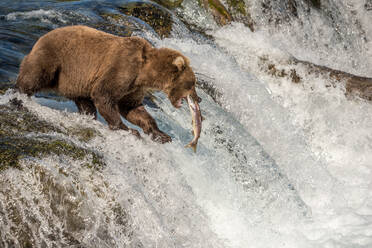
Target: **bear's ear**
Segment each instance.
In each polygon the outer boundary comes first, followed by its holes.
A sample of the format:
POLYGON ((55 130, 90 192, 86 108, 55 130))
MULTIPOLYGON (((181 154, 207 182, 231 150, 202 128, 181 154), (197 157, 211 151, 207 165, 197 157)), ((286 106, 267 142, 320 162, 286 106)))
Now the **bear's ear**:
POLYGON ((172 64, 177 67, 178 71, 180 71, 184 70, 185 66, 185 60, 182 58, 184 57, 178 56, 179 57, 175 58, 172 64))

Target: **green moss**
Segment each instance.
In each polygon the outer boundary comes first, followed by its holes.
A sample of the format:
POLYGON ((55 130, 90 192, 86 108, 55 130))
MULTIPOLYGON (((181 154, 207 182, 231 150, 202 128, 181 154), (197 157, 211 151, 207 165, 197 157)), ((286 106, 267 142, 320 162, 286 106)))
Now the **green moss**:
POLYGON ((231 21, 231 17, 227 10, 226 9, 218 0, 208 0, 208 3, 210 7, 214 9, 221 15, 227 20, 225 21, 231 21))
POLYGON ((78 127, 68 128, 70 135, 77 137, 80 141, 84 142, 88 142, 89 141, 96 136, 97 136, 97 133, 95 129, 91 128, 87 128, 80 126, 76 126, 78 127))
POLYGON ((70 157, 77 160, 81 160, 88 156, 91 156, 91 162, 92 166, 99 166, 103 165, 102 158, 93 152, 83 148, 78 147, 66 141, 62 140, 54 140, 48 137, 38 138, 12 137, 4 137, 0 139, 0 170, 5 169, 11 167, 19 168, 19 160, 27 158, 41 158, 45 156, 54 154, 60 156, 62 155, 70 157))
POLYGON ((227 4, 228 4, 230 8, 239 13, 243 15, 245 15, 247 14, 246 10, 246 6, 244 0, 227 0, 227 4))
POLYGON ((182 4, 183 0, 155 0, 153 1, 167 8, 174 8, 178 7, 182 4))

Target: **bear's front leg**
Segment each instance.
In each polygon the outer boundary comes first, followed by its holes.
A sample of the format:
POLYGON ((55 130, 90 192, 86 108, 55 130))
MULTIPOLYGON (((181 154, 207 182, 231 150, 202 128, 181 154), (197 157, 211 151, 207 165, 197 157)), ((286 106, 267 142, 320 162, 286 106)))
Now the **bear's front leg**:
POLYGON ((129 128, 122 122, 119 111, 118 105, 112 102, 109 98, 102 96, 98 96, 93 98, 94 104, 98 110, 99 112, 106 121, 108 124, 110 129, 114 130, 121 129, 128 131, 129 131, 136 136, 140 138, 140 135, 138 131, 134 129, 129 128))
POLYGON ((139 107, 134 108, 129 111, 128 112, 125 117, 128 121, 142 128, 145 134, 151 135, 152 140, 162 143, 171 142, 172 140, 170 136, 160 131, 157 125, 155 120, 153 118, 146 110, 143 105, 137 106, 139 107))

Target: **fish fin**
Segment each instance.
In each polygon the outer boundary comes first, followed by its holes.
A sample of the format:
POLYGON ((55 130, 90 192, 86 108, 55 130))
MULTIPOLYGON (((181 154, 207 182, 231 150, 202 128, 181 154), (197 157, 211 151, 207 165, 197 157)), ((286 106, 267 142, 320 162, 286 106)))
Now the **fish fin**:
POLYGON ((194 153, 196 153, 197 143, 190 143, 185 146, 187 149, 189 147, 193 149, 194 153))

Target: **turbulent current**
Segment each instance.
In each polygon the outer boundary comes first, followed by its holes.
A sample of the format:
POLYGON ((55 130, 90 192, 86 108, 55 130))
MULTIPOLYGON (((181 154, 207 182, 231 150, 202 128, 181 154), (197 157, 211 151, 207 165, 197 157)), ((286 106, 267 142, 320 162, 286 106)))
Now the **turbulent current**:
MULTIPOLYGON (((162 36, 148 23, 120 11, 132 1, 24 1, 2 0, 0 4, 0 81, 15 80, 21 60, 30 50, 37 38, 51 29, 67 25, 84 24, 120 35, 138 35, 147 39, 157 47, 169 47, 179 50, 189 58, 198 80, 198 94, 203 100, 200 105, 204 120, 197 153, 183 147, 192 139, 190 115, 186 104, 180 109, 174 109, 163 93, 154 93, 154 103, 146 105, 146 109, 154 116, 160 128, 172 137, 173 143, 159 145, 142 133, 143 139, 139 140, 124 131, 110 131, 102 118, 97 121, 86 115, 79 115, 73 102, 55 96, 39 95, 30 98, 10 90, 0 97, 0 107, 10 107, 9 99, 18 98, 30 115, 65 131, 29 132, 22 139, 58 139, 98 154, 103 164, 99 167, 87 166, 92 160, 91 156, 72 157, 67 154, 47 154, 35 157, 23 156, 17 167, 0 168, 0 247, 143 247, 326 248, 372 248, 372 103, 366 99, 347 95, 344 84, 330 77, 326 70, 315 74, 307 64, 294 62, 300 60, 366 77, 372 77, 372 2, 362 0, 323 0, 320 6, 311 6, 309 1, 244 1, 255 26, 254 31, 238 20, 222 27, 217 25, 211 13, 200 6, 197 1, 185 0, 179 8, 170 10, 150 2, 134 1, 140 3, 150 3, 172 19, 170 35, 162 36), (89 128, 97 135, 82 141, 68 131, 77 127, 89 128), (296 6, 296 12, 288 10, 289 3, 296 6)), ((0 146, 4 146, 4 140, 0 131, 0 146)))

